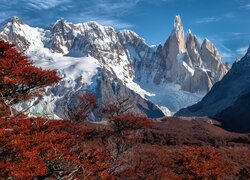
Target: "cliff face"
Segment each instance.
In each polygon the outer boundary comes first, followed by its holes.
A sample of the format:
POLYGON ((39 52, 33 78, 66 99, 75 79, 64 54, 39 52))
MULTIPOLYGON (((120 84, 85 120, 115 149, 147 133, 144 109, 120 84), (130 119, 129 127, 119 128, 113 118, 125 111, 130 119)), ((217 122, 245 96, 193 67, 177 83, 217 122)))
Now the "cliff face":
POLYGON ((249 118, 250 120, 249 111, 249 104, 250 82, 250 48, 244 57, 239 61, 234 63, 229 71, 222 80, 215 84, 209 93, 198 103, 192 106, 183 109, 179 111, 176 115, 181 116, 208 116, 212 117, 221 121, 223 126, 228 129, 236 131, 245 132, 250 132, 249 125, 249 118))

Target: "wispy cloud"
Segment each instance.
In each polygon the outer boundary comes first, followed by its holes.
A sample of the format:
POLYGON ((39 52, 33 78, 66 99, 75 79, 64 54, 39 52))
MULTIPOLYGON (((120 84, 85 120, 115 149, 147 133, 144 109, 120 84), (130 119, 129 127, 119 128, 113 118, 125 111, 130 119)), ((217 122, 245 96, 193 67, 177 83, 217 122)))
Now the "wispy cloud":
POLYGON ((234 13, 230 12, 225 14, 222 16, 225 18, 233 19, 231 18, 236 18, 237 17, 234 13))
POLYGON ((246 5, 243 5, 240 7, 248 10, 250 10, 250 4, 244 4, 246 5))
POLYGON ((141 0, 129 0, 119 1, 101 0, 95 0, 99 3, 95 3, 94 8, 94 10, 101 10, 102 12, 109 13, 117 13, 122 14, 130 10, 136 6, 136 4, 141 0))
POLYGON ((237 32, 222 32, 225 34, 231 36, 241 36, 245 33, 237 32))
POLYGON ((248 46, 243 46, 245 47, 238 48, 236 51, 238 55, 243 56, 245 55, 248 49, 248 46))
POLYGON ((218 22, 220 19, 221 18, 211 17, 204 17, 206 18, 201 18, 195 21, 194 23, 197 24, 210 23, 214 22, 218 22))
POLYGON ((231 60, 231 62, 234 57, 234 54, 233 53, 225 52, 221 51, 220 54, 222 59, 225 60, 231 60))
POLYGON ((62 17, 66 19, 75 23, 90 21, 96 21, 103 25, 107 25, 112 26, 119 29, 126 28, 130 28, 134 25, 124 20, 125 16, 136 12, 135 9, 138 3, 145 0, 94 0, 82 1, 76 2, 76 0, 1 0, 0 9, 4 9, 4 11, 0 12, 0 22, 14 15, 19 17, 23 20, 38 26, 48 24, 62 17))
POLYGON ((59 5, 60 5, 70 2, 70 0, 22 0, 25 5, 26 3, 27 7, 36 9, 37 10, 45 10, 53 8, 59 5))
POLYGON ((214 37, 211 39, 214 43, 220 54, 221 58, 224 62, 228 62, 233 63, 237 57, 239 57, 235 51, 236 50, 234 50, 230 48, 226 45, 217 37, 214 37))
POLYGON ((70 17, 73 21, 77 22, 92 21, 96 21, 101 24, 104 25, 112 26, 118 29, 129 28, 133 27, 134 25, 123 20, 122 20, 125 15, 133 13, 136 6, 139 2, 141 0, 124 0, 120 1, 108 0, 89 0, 91 1, 90 6, 86 7, 82 7, 82 8, 79 13, 70 17))
POLYGON ((133 27, 133 24, 128 23, 111 17, 101 16, 93 16, 91 13, 90 15, 85 12, 86 13, 81 13, 79 16, 71 18, 77 23, 80 22, 95 21, 101 24, 101 25, 110 26, 111 26, 118 29, 131 28, 133 27))

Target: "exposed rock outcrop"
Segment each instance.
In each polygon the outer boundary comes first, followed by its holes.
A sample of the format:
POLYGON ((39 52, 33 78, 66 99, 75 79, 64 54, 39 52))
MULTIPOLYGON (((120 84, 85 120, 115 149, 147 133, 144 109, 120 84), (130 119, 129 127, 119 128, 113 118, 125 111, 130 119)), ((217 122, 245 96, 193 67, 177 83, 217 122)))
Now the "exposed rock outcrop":
POLYGON ((176 113, 177 116, 209 116, 217 119, 222 122, 222 126, 228 129, 241 132, 250 132, 250 121, 249 104, 250 82, 250 47, 245 56, 239 61, 234 63, 231 69, 223 79, 215 84, 209 93, 198 103, 192 106, 183 109, 176 113))

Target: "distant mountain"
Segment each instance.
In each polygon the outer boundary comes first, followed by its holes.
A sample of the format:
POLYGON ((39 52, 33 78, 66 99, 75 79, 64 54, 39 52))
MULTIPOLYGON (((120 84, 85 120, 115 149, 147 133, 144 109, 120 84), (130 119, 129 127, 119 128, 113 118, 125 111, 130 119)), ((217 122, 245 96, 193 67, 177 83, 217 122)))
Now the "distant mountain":
POLYGON ((240 132, 250 132, 250 47, 245 56, 239 61, 233 64, 231 69, 223 79, 215 84, 209 93, 198 103, 192 106, 183 109, 179 111, 176 115, 181 116, 209 116, 214 118, 222 122, 223 127, 229 130, 240 132))
POLYGON ((52 25, 45 29, 31 27, 25 24, 19 19, 15 17, 9 19, 0 24, 0 38, 12 43, 16 44, 18 49, 25 52, 34 62, 38 66, 48 69, 57 69, 59 74, 64 78, 53 88, 48 88, 43 98, 36 101, 34 106, 28 111, 31 114, 37 115, 42 114, 55 115, 55 118, 64 118, 66 109, 64 105, 72 96, 75 92, 90 91, 96 94, 98 101, 102 104, 106 104, 124 96, 128 96, 134 100, 133 111, 152 117, 159 117, 164 115, 170 115, 182 108, 197 102, 210 90, 214 83, 218 81, 226 74, 228 69, 222 62, 219 53, 211 42, 205 38, 201 46, 195 35, 193 35, 189 29, 185 40, 182 23, 180 17, 176 16, 174 24, 174 29, 164 45, 152 46, 148 45, 143 38, 139 37, 136 33, 128 30, 117 32, 111 27, 105 27, 95 22, 91 22, 75 24, 70 23, 63 19, 58 20, 52 25))

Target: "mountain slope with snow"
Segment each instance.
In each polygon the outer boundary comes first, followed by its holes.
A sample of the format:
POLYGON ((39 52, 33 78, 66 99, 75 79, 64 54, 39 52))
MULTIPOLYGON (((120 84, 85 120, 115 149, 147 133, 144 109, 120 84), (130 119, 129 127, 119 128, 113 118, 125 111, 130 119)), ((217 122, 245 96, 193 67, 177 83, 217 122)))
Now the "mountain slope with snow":
POLYGON ((58 118, 64 118, 63 108, 60 108, 66 100, 71 98, 74 93, 85 91, 90 91, 96 94, 98 101, 103 104, 108 103, 107 100, 113 101, 123 96, 130 96, 134 101, 134 111, 152 117, 159 117, 164 115, 159 108, 167 115, 177 111, 200 100, 216 81, 220 80, 227 71, 220 59, 219 53, 210 41, 205 40, 201 46, 199 45, 196 37, 189 32, 185 41, 181 19, 178 15, 175 20, 174 27, 172 33, 164 45, 154 46, 148 45, 143 38, 139 37, 136 33, 128 30, 117 32, 111 27, 105 27, 95 22, 91 22, 75 24, 70 23, 63 19, 58 20, 52 25, 45 29, 29 27, 16 17, 14 17, 1 23, 0 28, 0 38, 12 43, 16 44, 18 49, 25 52, 34 62, 38 66, 48 69, 57 69, 59 74, 64 78, 53 88, 49 88, 42 99, 36 101, 35 106, 31 108, 32 114, 42 114, 42 110, 58 118))

